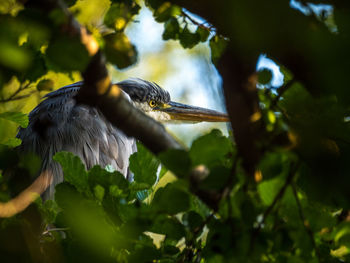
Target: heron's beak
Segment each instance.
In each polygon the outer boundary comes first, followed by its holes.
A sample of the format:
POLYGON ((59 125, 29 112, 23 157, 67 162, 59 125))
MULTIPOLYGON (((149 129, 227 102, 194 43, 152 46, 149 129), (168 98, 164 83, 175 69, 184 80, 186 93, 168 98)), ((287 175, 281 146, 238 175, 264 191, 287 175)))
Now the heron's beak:
POLYGON ((170 102, 161 106, 158 106, 156 110, 164 112, 168 114, 172 120, 182 121, 197 122, 229 122, 229 118, 227 114, 212 110, 188 105, 175 102, 170 102))

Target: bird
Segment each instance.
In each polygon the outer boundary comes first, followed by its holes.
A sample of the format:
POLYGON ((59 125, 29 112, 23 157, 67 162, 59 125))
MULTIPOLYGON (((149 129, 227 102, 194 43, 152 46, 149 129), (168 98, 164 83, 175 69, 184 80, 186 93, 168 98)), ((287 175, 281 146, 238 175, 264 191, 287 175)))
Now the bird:
MULTIPOLYGON (((20 151, 33 153, 42 158, 41 171, 49 171, 53 176, 42 196, 42 200, 54 199, 54 187, 65 179, 61 166, 52 158, 56 153, 62 151, 68 151, 79 157, 87 170, 96 165, 103 167, 107 166, 119 172, 131 182, 133 176, 129 168, 129 157, 137 151, 136 139, 127 135, 107 120, 98 108, 91 106, 77 103, 76 96, 84 83, 80 81, 63 87, 44 96, 44 100, 29 113, 29 125, 25 128, 20 128, 17 137, 22 140, 20 151)), ((170 93, 155 83, 137 78, 131 78, 126 80, 116 83, 130 102, 145 114, 162 123, 171 122, 199 122, 203 121, 216 122, 228 122, 228 116, 224 113, 171 101, 170 93)))

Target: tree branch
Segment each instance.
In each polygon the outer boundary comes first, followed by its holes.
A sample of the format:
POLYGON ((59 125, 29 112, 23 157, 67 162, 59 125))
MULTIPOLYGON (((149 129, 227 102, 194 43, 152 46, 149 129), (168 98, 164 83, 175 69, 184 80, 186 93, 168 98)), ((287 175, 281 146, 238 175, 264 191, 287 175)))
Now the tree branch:
POLYGON ((78 103, 82 103, 98 107, 104 115, 109 121, 128 135, 134 137, 140 141, 155 154, 174 148, 181 148, 180 144, 166 132, 164 126, 147 116, 132 105, 123 94, 117 85, 112 85, 106 66, 106 62, 103 53, 99 50, 97 42, 74 18, 61 0, 32 0, 29 3, 42 10, 49 12, 56 8, 60 8, 67 17, 68 23, 64 26, 64 30, 68 32, 70 36, 79 36, 82 42, 85 46, 91 58, 89 65, 82 74, 84 80, 84 84, 77 95, 77 99, 78 103))

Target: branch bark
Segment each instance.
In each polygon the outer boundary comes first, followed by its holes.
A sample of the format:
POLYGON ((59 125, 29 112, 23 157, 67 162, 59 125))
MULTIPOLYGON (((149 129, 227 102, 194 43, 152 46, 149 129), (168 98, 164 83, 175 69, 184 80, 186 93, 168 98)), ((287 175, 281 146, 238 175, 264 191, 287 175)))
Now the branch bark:
POLYGON ((87 31, 84 27, 79 24, 70 13, 62 0, 33 0, 28 2, 31 6, 43 10, 48 13, 57 8, 62 10, 67 17, 68 24, 64 26, 64 30, 68 32, 70 36, 79 36, 82 42, 85 46, 91 58, 89 65, 82 74, 84 80, 84 84, 77 95, 77 102, 87 104, 93 106, 97 106, 108 120, 128 135, 134 137, 139 140, 156 155, 160 152, 175 148, 181 148, 180 144, 166 132, 164 126, 147 116, 132 105, 123 94, 117 85, 112 85, 106 66, 106 62, 103 54, 99 49, 97 42, 87 31))

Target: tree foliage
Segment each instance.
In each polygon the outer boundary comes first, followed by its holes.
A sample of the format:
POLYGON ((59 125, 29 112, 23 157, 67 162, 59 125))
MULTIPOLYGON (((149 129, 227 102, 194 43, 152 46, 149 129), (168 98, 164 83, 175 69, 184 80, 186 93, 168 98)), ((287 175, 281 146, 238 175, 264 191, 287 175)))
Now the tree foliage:
MULTIPOLYGON (((164 24, 163 39, 179 41, 183 48, 191 48, 202 42, 210 46, 212 60, 217 66, 223 77, 227 106, 232 122, 234 138, 223 136, 220 131, 214 130, 196 139, 189 149, 176 149, 154 155, 139 142, 138 152, 130 157, 130 168, 134 175, 134 182, 128 182, 121 174, 106 167, 95 166, 87 172, 79 157, 67 152, 57 153, 54 158, 63 168, 66 181, 56 186, 55 199, 42 202, 40 198, 23 212, 10 218, 0 219, 0 248, 1 262, 291 262, 346 262, 350 260, 349 173, 350 143, 348 78, 350 55, 350 5, 341 1, 310 1, 314 4, 299 1, 304 11, 297 10, 287 1, 205 1, 200 5, 195 1, 176 1, 148 0, 144 4, 152 10, 155 20, 164 24), (285 80, 281 87, 272 87, 272 72, 266 69, 256 73, 256 63, 260 53, 265 53, 278 64, 285 80), (178 178, 171 182, 163 180, 171 171, 178 178), (323 12, 317 12, 314 5, 329 4, 323 12), (196 12, 209 22, 196 18, 191 12, 196 12)), ((47 76, 48 72, 58 72, 70 75, 84 71, 92 60, 79 38, 72 37, 66 25, 67 17, 60 8, 44 14, 33 0, 24 5, 13 0, 6 0, 0 8, 0 82, 1 102, 7 104, 38 92, 52 89, 53 81, 47 76), (18 89, 8 93, 13 82, 18 83, 18 89)), ((123 69, 137 63, 137 50, 125 33, 126 26, 133 22, 141 7, 141 1, 113 0, 100 18, 103 26, 90 23, 84 24, 97 40, 109 63, 123 69)), ((21 141, 6 133, 7 125, 1 125, 0 132, 0 201, 6 202, 27 187, 37 175, 40 161, 36 156, 19 154, 14 147, 19 145, 21 141)), ((24 113, 9 111, 4 106, 0 115, 1 123, 14 123, 25 128, 29 120, 24 113)), ((80 14, 74 9, 80 1, 65 1, 75 15, 80 14)))

